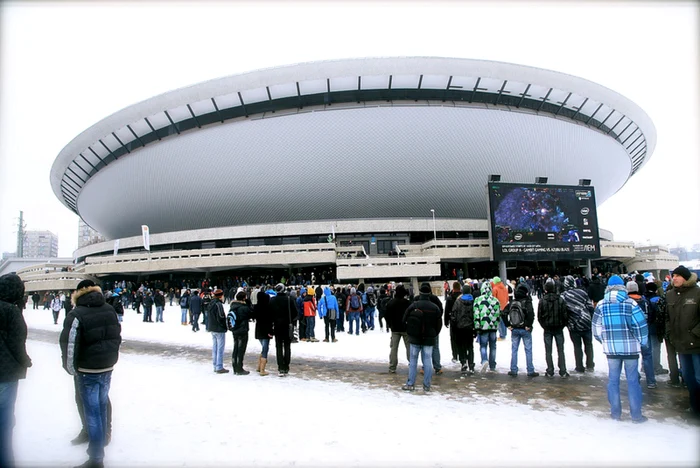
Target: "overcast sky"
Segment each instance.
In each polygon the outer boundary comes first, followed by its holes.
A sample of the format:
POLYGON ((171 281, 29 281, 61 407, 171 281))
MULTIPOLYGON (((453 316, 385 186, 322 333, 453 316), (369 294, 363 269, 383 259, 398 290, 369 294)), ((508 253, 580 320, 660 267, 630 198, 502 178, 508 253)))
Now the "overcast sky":
MULTIPOLYGON (((614 232, 616 240, 690 245, 700 243, 700 148, 699 139, 698 6, 694 3, 536 3, 425 3, 396 1, 382 4, 236 2, 156 4, 131 2, 116 4, 3 2, 0 8, 0 251, 15 251, 18 212, 23 209, 27 230, 48 229, 59 235, 59 256, 70 256, 77 247, 78 217, 57 200, 48 180, 51 165, 61 149, 80 132, 119 109, 164 92, 217 77, 263 68, 308 61, 375 56, 440 56, 503 61, 549 69, 585 78, 615 90, 638 104, 651 118, 657 129, 657 147, 650 161, 614 196, 599 208, 599 225, 614 232)), ((116 198, 104 211, 123 211, 129 209, 116 198)))

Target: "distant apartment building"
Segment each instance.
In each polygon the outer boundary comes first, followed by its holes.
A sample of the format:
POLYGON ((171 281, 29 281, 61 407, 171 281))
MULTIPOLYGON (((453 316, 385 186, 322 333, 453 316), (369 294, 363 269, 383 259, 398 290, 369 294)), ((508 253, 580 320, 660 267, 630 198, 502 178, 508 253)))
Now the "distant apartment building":
POLYGON ((26 231, 24 240, 23 251, 23 258, 53 258, 58 257, 58 236, 49 231, 26 231))
POLYGON ((93 229, 88 226, 81 218, 79 221, 79 231, 78 248, 97 243, 106 241, 106 238, 93 229))

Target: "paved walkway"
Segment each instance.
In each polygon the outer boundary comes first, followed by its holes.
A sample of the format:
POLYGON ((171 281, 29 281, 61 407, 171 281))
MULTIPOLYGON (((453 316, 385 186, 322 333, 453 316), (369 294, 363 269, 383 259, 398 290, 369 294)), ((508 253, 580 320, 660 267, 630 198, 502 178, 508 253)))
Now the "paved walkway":
MULTIPOLYGON (((607 418, 609 413, 606 391, 607 379, 601 376, 572 374, 569 379, 539 377, 530 379, 524 375, 514 378, 502 373, 477 374, 467 377, 462 377, 456 364, 448 363, 443 366, 444 374, 432 377, 433 396, 451 399, 500 402, 510 400, 544 411, 557 409, 561 406, 607 418)), ((407 377, 407 366, 400 365, 398 374, 389 374, 387 365, 373 362, 339 361, 332 362, 317 359, 295 358, 293 344, 290 377, 311 380, 339 381, 366 388, 378 388, 399 391, 407 377)), ((657 389, 649 390, 643 385, 645 415, 657 421, 682 420, 699 427, 700 423, 688 416, 688 390, 668 387, 664 376, 657 389)), ((211 350, 190 346, 138 341, 123 341, 120 352, 187 359, 211 365, 211 350)), ((59 331, 29 329, 29 339, 58 344, 59 331)), ((271 373, 269 378, 276 378, 275 348, 271 348, 268 369, 271 373)), ((254 370, 258 356, 248 353, 244 365, 247 370, 254 370)), ((626 388, 624 381, 621 385, 623 405, 626 401, 626 388)), ((628 410, 623 406, 623 418, 628 410)))

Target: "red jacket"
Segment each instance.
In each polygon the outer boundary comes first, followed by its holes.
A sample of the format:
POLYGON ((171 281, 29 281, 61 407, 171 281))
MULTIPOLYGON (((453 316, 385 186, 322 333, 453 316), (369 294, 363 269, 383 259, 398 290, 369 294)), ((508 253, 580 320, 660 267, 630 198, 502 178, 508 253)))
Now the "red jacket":
POLYGON ((314 296, 309 296, 307 295, 303 302, 303 312, 305 317, 315 317, 317 309, 316 306, 316 300, 314 296))

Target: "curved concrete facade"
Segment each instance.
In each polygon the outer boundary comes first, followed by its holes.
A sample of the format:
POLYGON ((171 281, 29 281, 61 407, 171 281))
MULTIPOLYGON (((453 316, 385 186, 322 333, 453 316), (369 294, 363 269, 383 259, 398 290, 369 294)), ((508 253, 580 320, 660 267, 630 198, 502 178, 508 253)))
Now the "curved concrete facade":
POLYGON ((551 184, 576 184, 579 178, 592 179, 599 204, 612 195, 647 161, 655 145, 655 130, 649 118, 637 105, 615 92, 578 77, 519 65, 474 60, 413 57, 346 60, 295 65, 222 78, 163 94, 115 113, 77 136, 58 156, 51 171, 52 188, 61 201, 109 239, 139 236, 141 224, 148 224, 152 234, 258 224, 274 232, 276 223, 315 222, 343 219, 427 218, 434 207, 441 219, 486 218, 486 181, 489 174, 501 174, 503 182, 532 182, 535 177, 548 177, 551 184), (104 207, 117 200, 129 210, 109 210, 104 207))

